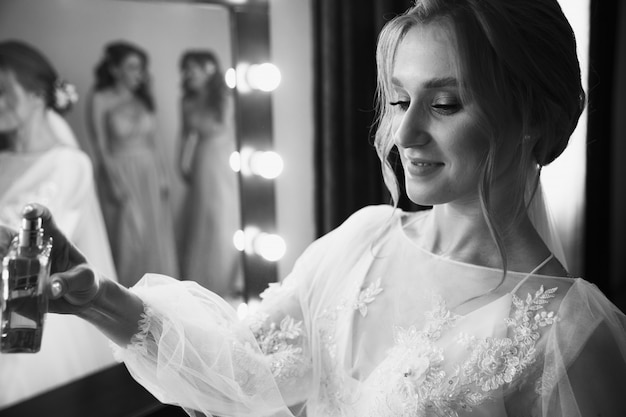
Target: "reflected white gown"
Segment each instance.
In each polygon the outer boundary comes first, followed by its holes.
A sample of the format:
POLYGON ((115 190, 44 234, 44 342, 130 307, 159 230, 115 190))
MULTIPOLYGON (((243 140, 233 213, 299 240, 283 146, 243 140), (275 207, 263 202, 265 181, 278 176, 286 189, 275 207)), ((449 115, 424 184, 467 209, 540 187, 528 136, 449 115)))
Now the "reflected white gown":
POLYGON ((128 347, 115 349, 119 359, 123 360, 135 378, 162 401, 181 405, 193 416, 195 411, 222 416, 292 416, 287 406, 306 401, 308 417, 345 416, 559 416, 626 416, 626 403, 622 401, 626 379, 626 317, 593 285, 584 280, 510 272, 499 292, 462 303, 470 297, 484 293, 500 281, 501 271, 445 259, 417 247, 404 233, 403 219, 421 224, 430 212, 407 214, 385 205, 361 209, 336 230, 313 243, 298 261, 292 273, 280 284, 270 286, 257 312, 241 324, 230 306, 200 285, 149 274, 132 289, 147 305, 141 329, 128 347))
MULTIPOLYGON (((62 146, 45 152, 23 154, 8 152, 0 152, 0 223, 15 229, 19 228, 21 210, 27 203, 38 202, 50 208, 59 227, 100 271, 107 276, 116 279, 115 271, 100 207, 95 193, 91 161, 83 152, 72 147, 62 146)), ((96 328, 77 317, 53 314, 46 316, 41 351, 35 354, 0 354, 0 408, 6 407, 116 363, 110 350, 109 342, 96 328)))

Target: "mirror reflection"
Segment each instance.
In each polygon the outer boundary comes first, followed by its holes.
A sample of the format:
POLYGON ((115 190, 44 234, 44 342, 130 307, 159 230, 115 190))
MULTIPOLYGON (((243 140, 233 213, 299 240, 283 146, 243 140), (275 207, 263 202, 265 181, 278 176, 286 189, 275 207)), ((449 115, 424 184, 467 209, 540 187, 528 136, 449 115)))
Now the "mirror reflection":
MULTIPOLYGON (((233 248, 232 236, 239 227, 236 176, 228 166, 229 153, 236 149, 231 94, 219 78, 220 88, 208 80, 209 75, 233 66, 229 10, 220 6, 162 2, 50 0, 43 4, 35 0, 9 0, 2 3, 0 37, 24 40, 39 48, 56 67, 60 76, 75 86, 80 99, 66 117, 80 148, 91 157, 97 177, 96 181, 120 281, 132 285, 144 272, 156 272, 197 280, 209 288, 214 277, 197 267, 198 257, 216 259, 228 266, 213 265, 213 270, 226 268, 233 281, 240 279, 237 266, 232 266, 234 249, 228 254, 211 255, 221 247, 233 248), (221 235, 225 245, 197 241, 192 232, 207 225, 208 217, 213 218, 213 232, 204 235, 221 235), (191 77, 207 77, 206 91, 192 91, 193 81, 183 82, 191 77), (200 202, 200 195, 188 196, 199 191, 204 193, 202 206, 189 215, 188 205, 200 202), (168 199, 155 195, 157 182, 168 199), (182 60, 189 52, 195 56, 182 67, 182 60), (207 149, 208 137, 216 139, 213 150, 207 149), (142 162, 153 171, 140 168, 140 154, 147 159, 142 162), (223 96, 212 103, 209 95, 223 96), (171 216, 174 228, 168 225, 171 216), (197 227, 187 227, 193 221, 197 227)), ((220 281, 215 289, 222 296, 238 287, 220 281)))
MULTIPOLYGON (((162 273, 195 281, 235 303, 244 285, 239 252, 232 245, 233 234, 240 228, 239 187, 236 174, 229 168, 228 159, 236 147, 233 98, 222 77, 225 69, 233 66, 229 9, 219 6, 172 2, 52 0, 4 0, 0 6, 0 41, 16 39, 34 47, 51 64, 59 79, 67 81, 67 100, 72 100, 73 87, 79 98, 63 116, 52 110, 46 112, 44 124, 51 136, 32 135, 33 142, 47 136, 51 142, 33 149, 21 147, 22 133, 1 132, 3 164, 0 168, 0 221, 16 228, 21 206, 34 200, 50 205, 57 219, 64 219, 63 227, 95 266, 125 285, 132 286, 145 272, 162 273)), ((0 383, 0 409, 114 363, 106 340, 88 325, 72 318, 55 315, 49 316, 41 353, 24 358, 20 355, 0 356, 2 375, 0 383)), ((2 91, 24 90, 26 96, 40 93, 11 75, 11 68, 1 73, 2 91)))

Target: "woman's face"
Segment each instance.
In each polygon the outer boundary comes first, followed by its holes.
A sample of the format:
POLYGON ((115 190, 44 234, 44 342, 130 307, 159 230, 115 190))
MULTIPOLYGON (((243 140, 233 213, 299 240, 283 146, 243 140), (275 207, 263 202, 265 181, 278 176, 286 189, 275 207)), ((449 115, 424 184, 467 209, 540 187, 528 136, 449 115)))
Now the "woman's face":
POLYGON ((36 105, 36 101, 41 99, 23 89, 12 72, 0 69, 0 132, 11 132, 19 129, 32 114, 36 105))
POLYGON ((184 65, 182 69, 182 76, 187 87, 195 91, 199 91, 203 89, 208 81, 216 72, 216 68, 214 64, 209 62, 203 65, 195 61, 188 60, 184 65))
POLYGON ((399 151, 405 176, 407 194, 416 204, 429 205, 449 203, 474 204, 479 201, 478 187, 482 164, 489 150, 489 140, 480 129, 476 103, 461 101, 459 83, 457 78, 458 58, 453 35, 441 22, 412 27, 398 46, 392 76, 392 93, 394 141, 399 151))
POLYGON ((136 90, 144 80, 145 74, 144 63, 139 54, 129 54, 118 66, 113 68, 113 74, 119 85, 123 86, 132 91, 136 90))

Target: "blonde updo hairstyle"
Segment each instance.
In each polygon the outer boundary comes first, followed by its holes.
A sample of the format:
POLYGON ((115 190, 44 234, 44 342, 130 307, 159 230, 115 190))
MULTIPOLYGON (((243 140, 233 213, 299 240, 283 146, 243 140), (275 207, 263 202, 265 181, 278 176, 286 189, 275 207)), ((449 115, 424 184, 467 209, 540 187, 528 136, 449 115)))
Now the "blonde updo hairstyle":
MULTIPOLYGON (((517 180, 514 202, 517 217, 526 211, 524 198, 529 176, 558 157, 566 147, 585 105, 585 93, 582 87, 574 33, 557 0, 417 0, 411 9, 387 23, 380 34, 377 51, 378 85, 377 95, 378 127, 375 140, 375 146, 382 163, 383 177, 397 207, 399 195, 399 184, 388 158, 394 146, 391 107, 389 103, 394 99, 391 81, 398 45, 413 26, 439 23, 450 30, 459 54, 457 74, 462 102, 474 102, 478 110, 479 125, 490 142, 489 150, 482 167, 479 193, 484 216, 502 256, 504 270, 506 271, 506 255, 501 243, 501 233, 493 221, 490 199, 490 186, 493 182, 496 163, 496 151, 504 140, 511 140, 510 132, 514 130, 520 151, 516 152, 517 180)), ((539 177, 534 178, 535 188, 539 177)))

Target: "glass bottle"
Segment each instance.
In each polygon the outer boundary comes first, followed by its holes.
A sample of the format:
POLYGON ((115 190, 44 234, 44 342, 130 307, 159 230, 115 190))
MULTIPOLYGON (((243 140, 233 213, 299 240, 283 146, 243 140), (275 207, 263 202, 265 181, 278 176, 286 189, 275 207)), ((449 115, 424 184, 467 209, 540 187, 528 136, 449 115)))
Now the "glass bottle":
POLYGON ((51 239, 44 240, 41 217, 32 218, 27 214, 22 218, 20 231, 11 244, 8 252, 2 262, 1 299, 2 307, 0 343, 0 353, 35 353, 40 350, 43 331, 44 320, 48 305, 48 299, 45 293, 45 289, 50 272, 50 253, 52 245, 51 239))

